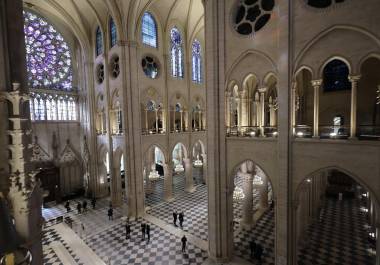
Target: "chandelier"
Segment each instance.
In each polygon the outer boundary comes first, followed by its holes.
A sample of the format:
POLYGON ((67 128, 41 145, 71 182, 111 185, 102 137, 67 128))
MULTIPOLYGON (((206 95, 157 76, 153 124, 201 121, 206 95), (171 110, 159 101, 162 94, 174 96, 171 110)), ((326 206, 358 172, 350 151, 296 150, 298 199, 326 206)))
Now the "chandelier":
POLYGON ((263 185, 263 181, 261 176, 255 175, 253 181, 253 185, 263 185))
POLYGON ((235 201, 239 201, 243 200, 245 196, 243 192, 242 188, 238 187, 235 187, 233 194, 233 200, 235 201))
POLYGON ((177 173, 184 172, 184 168, 182 164, 183 163, 178 163, 175 167, 174 171, 177 173))
POLYGON ((160 177, 159 173, 157 172, 159 171, 153 170, 149 173, 148 179, 149 178, 150 181, 155 181, 159 179, 160 177))

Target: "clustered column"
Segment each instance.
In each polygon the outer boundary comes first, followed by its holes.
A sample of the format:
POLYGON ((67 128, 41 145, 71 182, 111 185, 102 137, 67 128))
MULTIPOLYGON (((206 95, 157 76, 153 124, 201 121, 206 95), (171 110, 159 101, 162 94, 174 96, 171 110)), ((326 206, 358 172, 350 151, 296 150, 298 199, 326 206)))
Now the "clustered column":
POLYGON ((191 161, 191 159, 187 158, 184 159, 185 169, 185 191, 188 192, 193 192, 197 189, 194 187, 193 174, 193 167, 191 161))
POLYGON ((172 162, 171 164, 170 162, 163 165, 164 173, 164 197, 165 201, 171 201, 173 198, 173 169, 172 162))
POLYGON ((351 107, 350 126, 350 137, 351 139, 355 139, 356 138, 357 118, 357 91, 358 81, 360 80, 360 76, 358 75, 356 76, 349 76, 349 80, 351 83, 351 107))
POLYGON ((243 172, 240 174, 244 181, 244 187, 243 191, 245 196, 243 203, 243 223, 247 225, 252 225, 253 223, 253 173, 243 172))
POLYGON ((263 87, 259 89, 260 97, 260 122, 261 136, 264 137, 265 137, 265 94, 267 90, 267 88, 265 87, 263 87))
POLYGON ((311 82, 314 89, 314 117, 313 132, 313 136, 314 138, 318 138, 319 136, 319 93, 322 82, 322 80, 312 80, 311 82))

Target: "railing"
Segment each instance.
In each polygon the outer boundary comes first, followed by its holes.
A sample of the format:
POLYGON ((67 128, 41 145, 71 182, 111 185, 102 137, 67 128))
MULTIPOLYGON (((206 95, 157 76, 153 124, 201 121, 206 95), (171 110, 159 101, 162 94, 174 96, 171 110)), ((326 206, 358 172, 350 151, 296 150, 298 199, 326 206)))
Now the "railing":
POLYGON ((180 129, 174 129, 176 130, 171 129, 170 132, 171 133, 178 133, 189 132, 189 130, 190 129, 186 128, 182 130, 180 129))
POLYGON ((155 129, 143 129, 142 131, 142 135, 150 135, 161 134, 165 134, 166 131, 162 128, 159 128, 158 131, 155 129))
POLYGON ((380 126, 362 125, 360 126, 359 126, 357 131, 357 135, 359 139, 368 140, 379 140, 380 138, 380 126))
POLYGON ((250 138, 263 136, 266 137, 277 137, 278 135, 277 127, 265 126, 267 127, 249 126, 235 126, 231 127, 227 127, 227 133, 226 131, 227 137, 252 137, 250 138), (261 135, 263 131, 264 135, 261 135))
POLYGON ((123 135, 123 131, 120 129, 115 129, 112 131, 112 135, 115 136, 122 136, 123 135))
POLYGON ((347 126, 320 126, 319 129, 319 135, 321 139, 347 139, 349 136, 349 127, 347 126))
POLYGON ((206 131, 206 129, 204 128, 192 128, 192 131, 195 132, 199 132, 206 131))
POLYGON ((299 138, 311 138, 313 133, 312 126, 304 125, 298 125, 294 126, 294 137, 299 138))

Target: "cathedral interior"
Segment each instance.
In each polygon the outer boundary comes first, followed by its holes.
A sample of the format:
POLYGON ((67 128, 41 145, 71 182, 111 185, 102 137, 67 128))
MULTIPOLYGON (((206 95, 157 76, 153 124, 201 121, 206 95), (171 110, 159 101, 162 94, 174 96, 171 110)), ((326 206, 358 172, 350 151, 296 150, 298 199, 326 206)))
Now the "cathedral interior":
POLYGON ((0 0, 0 265, 103 265, 130 264, 147 265, 184 264, 201 265, 220 264, 243 265, 380 265, 380 0, 10 0, 0 0))

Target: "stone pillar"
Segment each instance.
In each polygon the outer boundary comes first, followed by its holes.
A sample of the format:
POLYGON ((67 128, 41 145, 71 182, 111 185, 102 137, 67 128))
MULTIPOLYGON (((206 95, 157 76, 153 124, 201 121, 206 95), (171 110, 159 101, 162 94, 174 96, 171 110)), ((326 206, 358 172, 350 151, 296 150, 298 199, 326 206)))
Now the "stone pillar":
POLYGON ((232 121, 231 114, 232 116, 231 111, 231 102, 230 93, 228 92, 225 93, 226 101, 226 125, 227 127, 231 127, 231 119, 232 121))
POLYGON ((148 111, 149 110, 145 109, 145 128, 147 132, 149 128, 148 127, 148 111))
POLYGON ((358 80, 359 82, 361 76, 359 75, 355 75, 357 76, 349 76, 349 80, 351 83, 351 106, 350 125, 350 139, 356 139, 357 123, 357 92, 358 80))
POLYGON ((261 109, 260 104, 259 94, 257 91, 255 94, 254 104, 255 106, 255 110, 256 114, 255 112, 254 122, 254 126, 260 126, 261 109))
POLYGON ((194 187, 193 172, 193 166, 191 162, 191 159, 187 158, 184 159, 185 167, 185 179, 186 177, 185 186, 185 191, 187 192, 191 192, 191 193, 195 191, 197 189, 194 187))
POLYGON ((198 113, 199 117, 199 130, 202 131, 202 113, 201 109, 198 113))
POLYGON ((164 173, 164 200, 167 201, 172 201, 173 199, 173 167, 171 162, 168 163, 163 165, 164 173))
POLYGON ((243 216, 242 218, 243 224, 249 225, 249 226, 253 224, 253 213, 254 215, 253 208, 253 175, 250 173, 241 173, 241 176, 244 180, 244 186, 243 190, 245 197, 244 196, 243 207, 243 216))
POLYGON ((291 113, 292 117, 291 116, 292 128, 292 134, 295 135, 295 128, 297 124, 296 119, 296 110, 297 112, 296 103, 296 92, 297 82, 293 82, 292 85, 291 95, 292 105, 292 109, 291 113))
POLYGON ((248 108, 247 99, 245 91, 243 91, 239 93, 240 97, 241 111, 241 126, 248 126, 248 108))
POLYGON ((315 138, 319 138, 319 93, 322 82, 321 78, 320 80, 312 80, 311 82, 314 89, 314 114, 313 133, 313 137, 315 138))
POLYGON ((121 180, 121 176, 120 167, 114 167, 113 170, 113 175, 111 181, 111 198, 113 206, 120 206, 122 203, 122 193, 121 180))
POLYGON ((156 121, 155 126, 156 132, 157 134, 159 130, 158 121, 158 111, 156 108, 155 113, 155 123, 156 121))
POLYGON ((207 156, 206 154, 202 154, 203 161, 202 170, 202 176, 203 182, 207 185, 208 180, 207 177, 207 156))
POLYGON ((259 208, 262 210, 266 210, 268 207, 268 180, 267 176, 263 175, 261 176, 262 178, 263 183, 261 186, 259 190, 260 194, 259 204, 259 208))
POLYGON ((264 137, 265 137, 265 93, 267 90, 267 88, 265 87, 263 87, 259 89, 260 97, 260 116, 261 114, 259 121, 260 119, 260 126, 261 136, 264 137))
POLYGON ((270 125, 271 127, 275 127, 276 125, 276 113, 275 106, 274 106, 272 97, 270 97, 269 100, 269 104, 270 120, 270 125))
POLYGON ((181 110, 180 113, 180 132, 184 131, 183 130, 183 110, 181 110))
POLYGON ((376 265, 380 265, 380 223, 377 223, 376 226, 376 234, 377 238, 376 245, 376 265))

